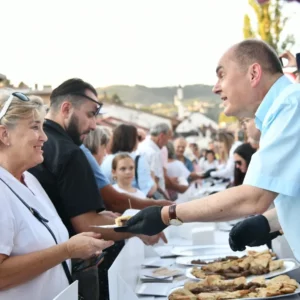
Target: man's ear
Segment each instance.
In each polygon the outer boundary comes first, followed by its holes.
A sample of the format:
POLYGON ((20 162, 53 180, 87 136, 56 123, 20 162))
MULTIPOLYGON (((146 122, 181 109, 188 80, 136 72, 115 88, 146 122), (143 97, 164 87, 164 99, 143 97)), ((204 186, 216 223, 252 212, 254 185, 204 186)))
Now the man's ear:
POLYGON ((8 146, 10 145, 9 137, 9 133, 7 129, 8 128, 3 125, 0 125, 0 142, 5 145, 8 146))
POLYGON ((251 86, 254 87, 256 87, 259 83, 261 79, 262 75, 262 69, 260 64, 256 63, 255 63, 251 65, 249 69, 250 77, 251 86))
POLYGON ((60 111, 61 109, 61 112, 64 117, 64 118, 68 118, 72 112, 73 108, 73 105, 70 103, 72 102, 66 101, 62 103, 61 107, 60 111))

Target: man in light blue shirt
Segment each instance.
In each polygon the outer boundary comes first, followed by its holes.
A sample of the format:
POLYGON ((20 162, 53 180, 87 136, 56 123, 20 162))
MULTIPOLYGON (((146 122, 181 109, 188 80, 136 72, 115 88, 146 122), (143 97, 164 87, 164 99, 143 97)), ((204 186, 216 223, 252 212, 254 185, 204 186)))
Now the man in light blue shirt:
MULTIPOLYGON (((183 222, 201 222, 224 221, 264 213, 274 200, 280 223, 267 220, 261 215, 258 223, 263 225, 266 234, 278 230, 281 225, 288 241, 297 259, 300 260, 300 240, 298 236, 298 228, 300 228, 300 170, 299 166, 300 156, 300 86, 292 83, 284 76, 280 62, 275 52, 265 42, 250 39, 232 46, 221 58, 216 70, 218 79, 213 91, 220 96, 224 104, 224 111, 226 115, 242 118, 254 118, 257 126, 261 132, 260 148, 252 158, 244 184, 204 198, 177 205, 176 207, 166 207, 162 208, 154 207, 145 209, 128 221, 128 228, 119 230, 152 235, 160 231, 169 225, 179 225, 183 222)), ((262 228, 258 227, 256 234, 260 238, 262 228)))

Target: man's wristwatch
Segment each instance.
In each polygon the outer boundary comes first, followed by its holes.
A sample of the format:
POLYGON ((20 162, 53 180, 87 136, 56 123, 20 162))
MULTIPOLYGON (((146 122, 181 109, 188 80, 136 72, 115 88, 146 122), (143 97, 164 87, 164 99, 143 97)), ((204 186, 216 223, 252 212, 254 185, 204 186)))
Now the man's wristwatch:
POLYGON ((169 224, 174 226, 178 226, 183 224, 183 222, 177 217, 176 212, 176 205, 173 205, 169 206, 169 224))

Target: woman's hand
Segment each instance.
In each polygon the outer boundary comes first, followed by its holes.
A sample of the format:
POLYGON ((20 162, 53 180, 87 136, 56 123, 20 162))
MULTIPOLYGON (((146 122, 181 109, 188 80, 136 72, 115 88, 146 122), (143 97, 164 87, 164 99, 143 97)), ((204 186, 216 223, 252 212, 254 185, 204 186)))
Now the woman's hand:
POLYGON ((78 258, 85 259, 89 258, 94 255, 99 255, 102 251, 103 250, 113 245, 115 243, 112 241, 107 241, 100 239, 99 239, 102 235, 97 233, 91 232, 85 232, 76 235, 71 238, 65 243, 67 252, 70 258, 78 258))
POLYGON ((116 218, 122 215, 119 213, 105 210, 97 214, 104 215, 106 215, 107 216, 115 219, 116 218))
POLYGON ((282 67, 297 67, 296 57, 289 51, 287 51, 283 53, 278 57, 283 58, 284 58, 288 60, 287 64, 284 66, 282 67))

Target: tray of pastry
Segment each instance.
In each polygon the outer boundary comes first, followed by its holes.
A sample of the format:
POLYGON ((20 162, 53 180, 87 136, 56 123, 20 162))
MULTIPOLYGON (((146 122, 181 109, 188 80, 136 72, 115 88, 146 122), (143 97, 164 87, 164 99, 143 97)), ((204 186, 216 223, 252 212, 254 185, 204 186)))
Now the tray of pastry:
POLYGON ((268 251, 258 252, 253 251, 249 251, 248 255, 241 258, 224 261, 219 261, 200 266, 201 267, 193 267, 186 270, 186 276, 192 279, 201 280, 205 279, 208 275, 219 275, 225 279, 235 278, 243 276, 244 277, 248 277, 260 275, 264 276, 265 278, 269 278, 283 274, 293 270, 299 268, 299 263, 292 259, 273 260, 272 253, 268 251))
POLYGON ((293 279, 286 275, 281 275, 268 280, 263 277, 254 277, 251 281, 247 281, 245 277, 241 277, 229 280, 222 279, 220 275, 210 275, 202 281, 196 282, 186 282, 183 286, 171 289, 168 295, 168 300, 212 300, 235 299, 263 299, 268 298, 270 299, 295 295, 300 292, 299 284, 293 279))

